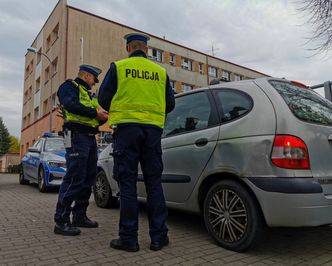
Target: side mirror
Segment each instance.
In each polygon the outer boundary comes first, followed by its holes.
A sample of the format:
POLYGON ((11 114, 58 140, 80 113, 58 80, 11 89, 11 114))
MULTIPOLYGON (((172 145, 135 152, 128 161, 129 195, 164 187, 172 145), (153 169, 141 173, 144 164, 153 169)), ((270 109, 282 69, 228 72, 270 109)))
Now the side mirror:
POLYGON ((40 150, 36 147, 29 147, 28 150, 29 152, 40 153, 40 150))
POLYGON ((108 143, 113 143, 113 138, 112 134, 108 133, 110 134, 105 134, 104 139, 105 142, 108 143))

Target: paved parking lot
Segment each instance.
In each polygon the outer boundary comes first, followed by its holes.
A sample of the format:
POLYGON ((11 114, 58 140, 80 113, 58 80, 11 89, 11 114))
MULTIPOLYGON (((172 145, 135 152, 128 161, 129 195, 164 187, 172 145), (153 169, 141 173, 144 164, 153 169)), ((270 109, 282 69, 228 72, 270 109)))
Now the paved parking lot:
POLYGON ((23 186, 18 184, 18 175, 0 174, 0 265, 141 265, 332 265, 332 227, 325 227, 305 229, 275 229, 269 231, 264 242, 259 247, 252 251, 244 253, 235 253, 216 246, 207 234, 204 227, 203 221, 199 216, 170 211, 168 223, 170 231, 170 245, 159 252, 149 251, 148 225, 143 205, 141 210, 139 239, 141 250, 136 253, 129 253, 108 248, 110 240, 117 237, 117 227, 119 215, 119 209, 103 209, 97 208, 92 199, 89 209, 90 217, 98 221, 101 227, 95 229, 82 229, 81 235, 76 237, 66 237, 53 234, 53 214, 58 193, 54 192, 45 194, 39 193, 36 186, 23 186))

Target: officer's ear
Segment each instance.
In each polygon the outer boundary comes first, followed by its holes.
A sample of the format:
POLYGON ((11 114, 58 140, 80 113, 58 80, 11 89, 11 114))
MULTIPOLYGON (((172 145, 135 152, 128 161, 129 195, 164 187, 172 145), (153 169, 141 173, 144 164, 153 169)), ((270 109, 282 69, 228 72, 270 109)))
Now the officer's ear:
POLYGON ((129 52, 129 45, 127 43, 126 47, 126 51, 129 52))

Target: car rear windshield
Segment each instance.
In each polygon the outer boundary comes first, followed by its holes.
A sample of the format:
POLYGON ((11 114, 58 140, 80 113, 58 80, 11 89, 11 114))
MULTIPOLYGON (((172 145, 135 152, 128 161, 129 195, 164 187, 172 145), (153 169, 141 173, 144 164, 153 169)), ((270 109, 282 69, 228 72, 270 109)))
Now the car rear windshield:
POLYGON ((270 81, 270 84, 275 88, 285 101, 292 112, 295 116, 304 121, 308 122, 321 124, 328 125, 332 125, 332 103, 320 95, 316 92, 308 88, 296 85, 286 81, 270 81))

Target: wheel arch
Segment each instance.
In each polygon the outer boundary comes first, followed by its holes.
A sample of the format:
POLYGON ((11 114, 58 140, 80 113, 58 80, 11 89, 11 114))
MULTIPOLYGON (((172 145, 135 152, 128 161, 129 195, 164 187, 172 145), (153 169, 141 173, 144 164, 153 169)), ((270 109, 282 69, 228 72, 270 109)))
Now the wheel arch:
POLYGON ((37 175, 38 173, 37 182, 39 177, 39 172, 42 167, 44 172, 44 177, 45 185, 48 186, 49 184, 49 178, 50 172, 45 161, 40 161, 38 168, 38 171, 37 175))
POLYGON ((198 196, 198 200, 200 211, 202 214, 205 196, 210 188, 216 183, 222 180, 231 180, 236 182, 243 186, 251 196, 254 201, 258 207, 259 211, 260 212, 265 224, 266 224, 266 222, 264 214, 261 205, 258 200, 256 196, 249 186, 238 176, 233 173, 225 172, 219 172, 221 173, 216 173, 209 176, 204 179, 199 188, 198 196))

